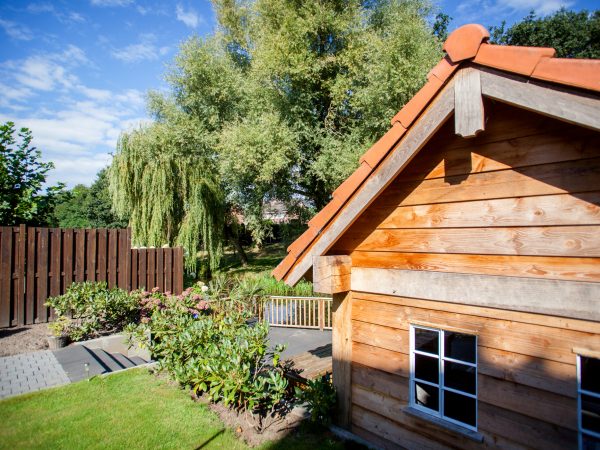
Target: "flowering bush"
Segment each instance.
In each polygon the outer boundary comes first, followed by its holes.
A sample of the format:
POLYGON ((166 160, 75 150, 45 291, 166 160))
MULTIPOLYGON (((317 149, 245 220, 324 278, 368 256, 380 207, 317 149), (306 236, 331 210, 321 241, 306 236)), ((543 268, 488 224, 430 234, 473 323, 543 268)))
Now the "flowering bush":
POLYGON ((181 384, 189 387, 198 393, 206 393, 215 401, 222 401, 226 404, 257 411, 273 410, 285 399, 288 385, 279 360, 282 347, 269 351, 267 335, 269 327, 264 322, 248 326, 249 313, 247 309, 240 307, 239 298, 229 292, 219 289, 222 285, 214 283, 209 287, 200 282, 177 296, 156 292, 142 292, 140 324, 128 327, 133 336, 150 334, 150 351, 161 367, 167 371, 181 384))
POLYGON ((47 299, 46 306, 54 308, 57 316, 57 324, 53 328, 61 327, 60 334, 68 336, 71 340, 76 341, 94 337, 102 334, 119 331, 127 324, 135 321, 138 317, 139 303, 139 295, 135 293, 129 294, 125 291, 116 287, 109 289, 105 282, 78 282, 71 285, 63 295, 47 299))

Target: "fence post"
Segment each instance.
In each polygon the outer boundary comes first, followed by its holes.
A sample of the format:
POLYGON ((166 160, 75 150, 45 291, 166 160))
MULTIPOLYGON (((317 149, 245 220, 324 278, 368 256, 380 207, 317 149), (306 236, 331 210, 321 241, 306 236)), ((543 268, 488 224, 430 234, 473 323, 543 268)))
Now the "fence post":
POLYGON ((324 315, 325 310, 324 306, 324 299, 320 298, 322 299, 319 299, 318 307, 319 319, 319 327, 320 331, 324 331, 325 313, 324 315))

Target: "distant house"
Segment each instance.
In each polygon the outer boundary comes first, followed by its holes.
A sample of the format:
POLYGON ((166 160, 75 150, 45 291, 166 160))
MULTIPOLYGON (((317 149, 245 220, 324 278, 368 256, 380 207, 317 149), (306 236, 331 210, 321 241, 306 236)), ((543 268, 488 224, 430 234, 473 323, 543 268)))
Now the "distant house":
POLYGON ((333 375, 339 399, 339 424, 380 447, 387 448, 600 448, 600 60, 555 59, 553 49, 489 45, 485 27, 467 24, 451 34, 443 46, 447 55, 430 71, 427 83, 392 120, 392 128, 360 159, 360 167, 334 192, 332 201, 310 221, 308 229, 291 247, 273 275, 291 285, 303 278, 313 278, 316 291, 334 294, 333 375))

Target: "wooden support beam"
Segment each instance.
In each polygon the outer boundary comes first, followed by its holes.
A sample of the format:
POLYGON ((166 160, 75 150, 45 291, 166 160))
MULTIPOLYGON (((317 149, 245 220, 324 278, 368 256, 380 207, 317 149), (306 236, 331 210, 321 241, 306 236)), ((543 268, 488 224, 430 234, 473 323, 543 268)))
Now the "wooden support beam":
POLYGON ((470 67, 466 67, 458 72, 455 77, 454 93, 455 105, 455 133, 465 138, 475 137, 476 134, 484 130, 484 112, 483 101, 481 93, 481 83, 479 71, 470 67))
POLYGON ((333 256, 315 256, 313 262, 313 291, 325 294, 334 294, 349 291, 350 289, 351 259, 349 255, 335 255, 333 256))
POLYGON ((600 283, 497 276, 433 272, 427 271, 368 268, 354 267, 352 271, 352 290, 365 292, 484 307, 573 318, 600 322, 600 311, 598 307, 600 296, 600 283))
POLYGON ((352 337, 351 304, 352 300, 350 291, 343 293, 337 293, 333 295, 332 308, 332 318, 333 322, 332 331, 332 361, 333 383, 336 390, 337 402, 336 424, 343 428, 349 429, 351 422, 351 408, 352 410, 351 387, 352 337))
POLYGON ((596 95, 586 94, 540 82, 533 83, 528 79, 509 75, 490 69, 480 69, 481 84, 481 91, 484 96, 491 98, 554 118, 596 130, 600 130, 600 100, 596 95))

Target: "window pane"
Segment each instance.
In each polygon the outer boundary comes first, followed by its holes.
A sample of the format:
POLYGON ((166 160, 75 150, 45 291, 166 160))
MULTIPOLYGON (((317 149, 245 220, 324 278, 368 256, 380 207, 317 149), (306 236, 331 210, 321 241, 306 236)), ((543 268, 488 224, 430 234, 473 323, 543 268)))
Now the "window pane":
POLYGON ((598 433, 600 433, 600 399, 596 398, 583 394, 581 394, 581 403, 582 425, 584 429, 598 433))
POLYGON ((425 381, 427 381, 438 384, 439 382, 439 368, 438 359, 434 357, 424 356, 426 355, 415 354, 415 377, 425 381))
POLYGON ((417 382, 414 382, 415 390, 415 403, 417 404, 433 410, 439 413, 439 388, 417 382))
POLYGON ((461 364, 445 361, 444 366, 445 370, 444 375, 444 382, 445 386, 472 394, 476 394, 476 368, 461 364))
POLYGON ((430 330, 418 328, 415 328, 415 350, 421 351, 437 355, 439 354, 439 342, 438 338, 439 332, 437 331, 430 330))
POLYGON ((582 434, 582 449, 585 450, 600 450, 600 439, 584 434, 582 434))
POLYGON ((444 415, 450 418, 474 427, 476 426, 476 400, 472 398, 457 394, 448 391, 444 391, 444 415))
POLYGON ((600 394, 600 359, 589 358, 581 356, 580 358, 581 370, 581 388, 585 390, 591 391, 600 394))
POLYGON ((476 336, 452 332, 445 332, 444 334, 445 344, 445 357, 451 358, 472 363, 475 363, 476 359, 476 336))

